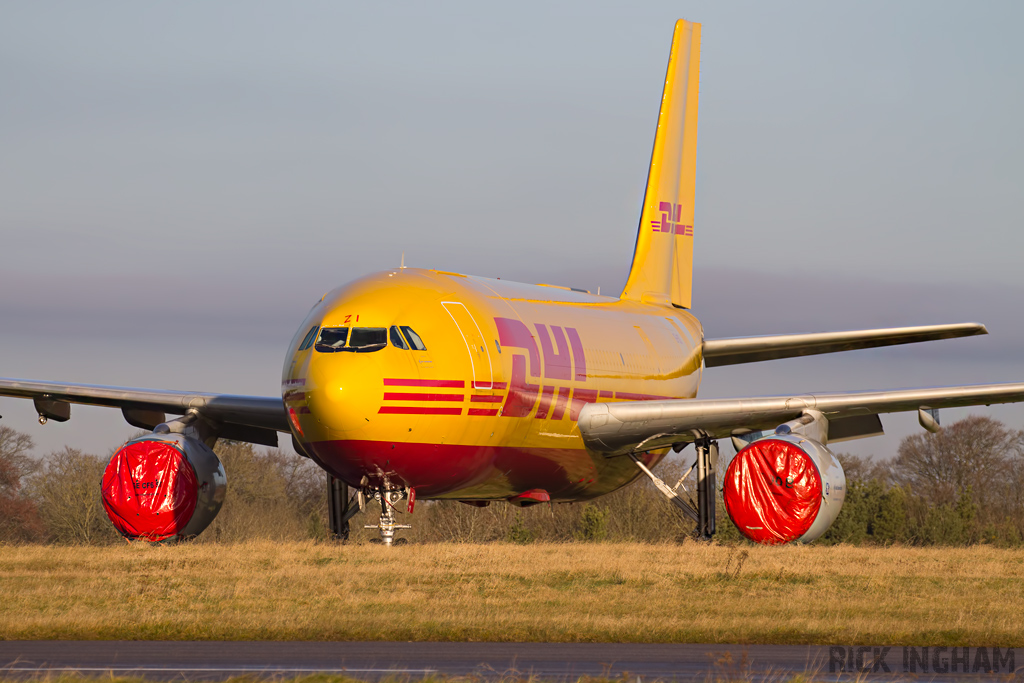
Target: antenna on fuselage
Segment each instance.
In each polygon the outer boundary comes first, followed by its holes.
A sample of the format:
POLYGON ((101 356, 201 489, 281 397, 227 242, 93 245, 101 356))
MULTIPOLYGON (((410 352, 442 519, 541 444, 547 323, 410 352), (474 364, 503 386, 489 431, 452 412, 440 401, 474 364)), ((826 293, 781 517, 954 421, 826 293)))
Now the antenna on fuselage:
POLYGON ((404 250, 401 255, 400 269, 405 269, 406 267, 404 264, 404 250))

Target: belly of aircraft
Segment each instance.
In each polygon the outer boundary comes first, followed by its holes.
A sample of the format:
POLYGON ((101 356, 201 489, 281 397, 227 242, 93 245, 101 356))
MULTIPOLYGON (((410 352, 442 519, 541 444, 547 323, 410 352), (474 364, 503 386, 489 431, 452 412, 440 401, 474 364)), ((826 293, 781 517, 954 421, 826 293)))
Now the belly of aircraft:
MULTIPOLYGON (((384 477, 415 489, 418 498, 451 498, 465 500, 508 499, 530 490, 542 489, 554 500, 581 500, 605 494, 635 479, 639 471, 628 458, 609 459, 592 455, 582 448, 569 448, 400 442, 365 440, 330 440, 307 444, 319 462, 333 474, 354 487, 367 480, 372 486, 384 477)), ((647 455, 648 464, 652 465, 662 458, 663 451, 647 455)))

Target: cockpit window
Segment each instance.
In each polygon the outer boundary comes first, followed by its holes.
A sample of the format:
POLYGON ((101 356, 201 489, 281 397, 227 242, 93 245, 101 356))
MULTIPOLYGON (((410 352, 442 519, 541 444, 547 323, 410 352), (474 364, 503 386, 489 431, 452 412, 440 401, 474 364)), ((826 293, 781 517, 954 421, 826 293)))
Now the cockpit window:
POLYGON ((315 350, 321 352, 335 352, 342 349, 346 344, 348 337, 349 328, 342 327, 340 328, 323 328, 320 332, 319 337, 315 345, 315 350))
POLYGON ((315 339, 318 326, 314 325, 307 333, 303 339, 297 351, 303 351, 309 348, 312 344, 314 339, 315 339))
POLYGON ((408 350, 409 346, 401 335, 398 326, 392 326, 390 329, 390 339, 392 346, 401 349, 408 350))
POLYGON ((342 351, 347 352, 371 352, 383 349, 387 344, 387 328, 348 328, 342 327, 340 328, 323 328, 315 345, 316 351, 330 353, 342 351))
POLYGON ((379 350, 387 345, 387 328, 352 328, 347 350, 359 352, 367 352, 379 350))
POLYGON ((426 348, 422 340, 416 332, 410 326, 401 326, 401 329, 412 348, 421 351, 425 351, 426 348))

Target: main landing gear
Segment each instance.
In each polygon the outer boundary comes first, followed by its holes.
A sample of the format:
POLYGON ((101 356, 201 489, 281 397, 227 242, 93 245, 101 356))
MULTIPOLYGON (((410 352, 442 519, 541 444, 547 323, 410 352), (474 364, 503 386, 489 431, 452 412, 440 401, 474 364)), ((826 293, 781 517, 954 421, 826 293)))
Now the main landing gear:
POLYGON ((403 529, 412 529, 410 525, 397 523, 396 513, 398 503, 405 499, 409 499, 408 510, 411 514, 415 500, 414 489, 393 485, 386 475, 382 477, 382 485, 375 489, 368 486, 368 481, 364 478, 363 487, 350 495, 350 487, 341 480, 328 474, 328 521, 331 534, 335 540, 348 541, 350 533, 350 519, 357 513, 364 510, 368 499, 376 500, 381 505, 381 514, 378 524, 364 526, 368 529, 377 529, 381 532, 379 542, 388 546, 404 544, 406 539, 395 539, 395 531, 403 529))
MULTIPOLYGON (((706 436, 699 436, 694 442, 696 453, 696 460, 672 488, 652 472, 634 452, 628 455, 643 473, 650 478, 658 490, 683 512, 696 523, 695 536, 702 540, 711 540, 716 530, 716 520, 715 485, 718 454, 718 442, 706 436), (696 500, 683 482, 695 468, 697 472, 696 500), (685 497, 679 495, 680 490, 685 497)), ((684 444, 675 450, 682 450, 684 444)))
POLYGON ((365 500, 361 491, 355 493, 350 496, 349 487, 345 482, 327 474, 327 490, 328 522, 331 535, 334 539, 344 542, 349 539, 350 529, 349 520, 357 513, 365 508, 365 500))

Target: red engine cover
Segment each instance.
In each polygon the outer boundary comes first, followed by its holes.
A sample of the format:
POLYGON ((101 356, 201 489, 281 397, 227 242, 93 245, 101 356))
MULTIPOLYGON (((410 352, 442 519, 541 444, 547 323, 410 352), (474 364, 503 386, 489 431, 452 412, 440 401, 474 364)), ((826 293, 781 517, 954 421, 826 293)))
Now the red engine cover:
POLYGON ((184 453, 172 443, 144 440, 129 443, 112 458, 105 471, 102 481, 103 503, 109 517, 120 533, 128 538, 144 538, 151 541, 160 541, 176 535, 188 524, 196 508, 198 487, 196 472, 184 453))
POLYGON ((778 544, 790 542, 802 536, 813 524, 821 504, 822 494, 821 476, 810 456, 793 443, 774 439, 765 439, 753 443, 739 452, 730 464, 726 472, 723 493, 725 506, 729 516, 743 534, 755 542, 766 544, 778 544))

